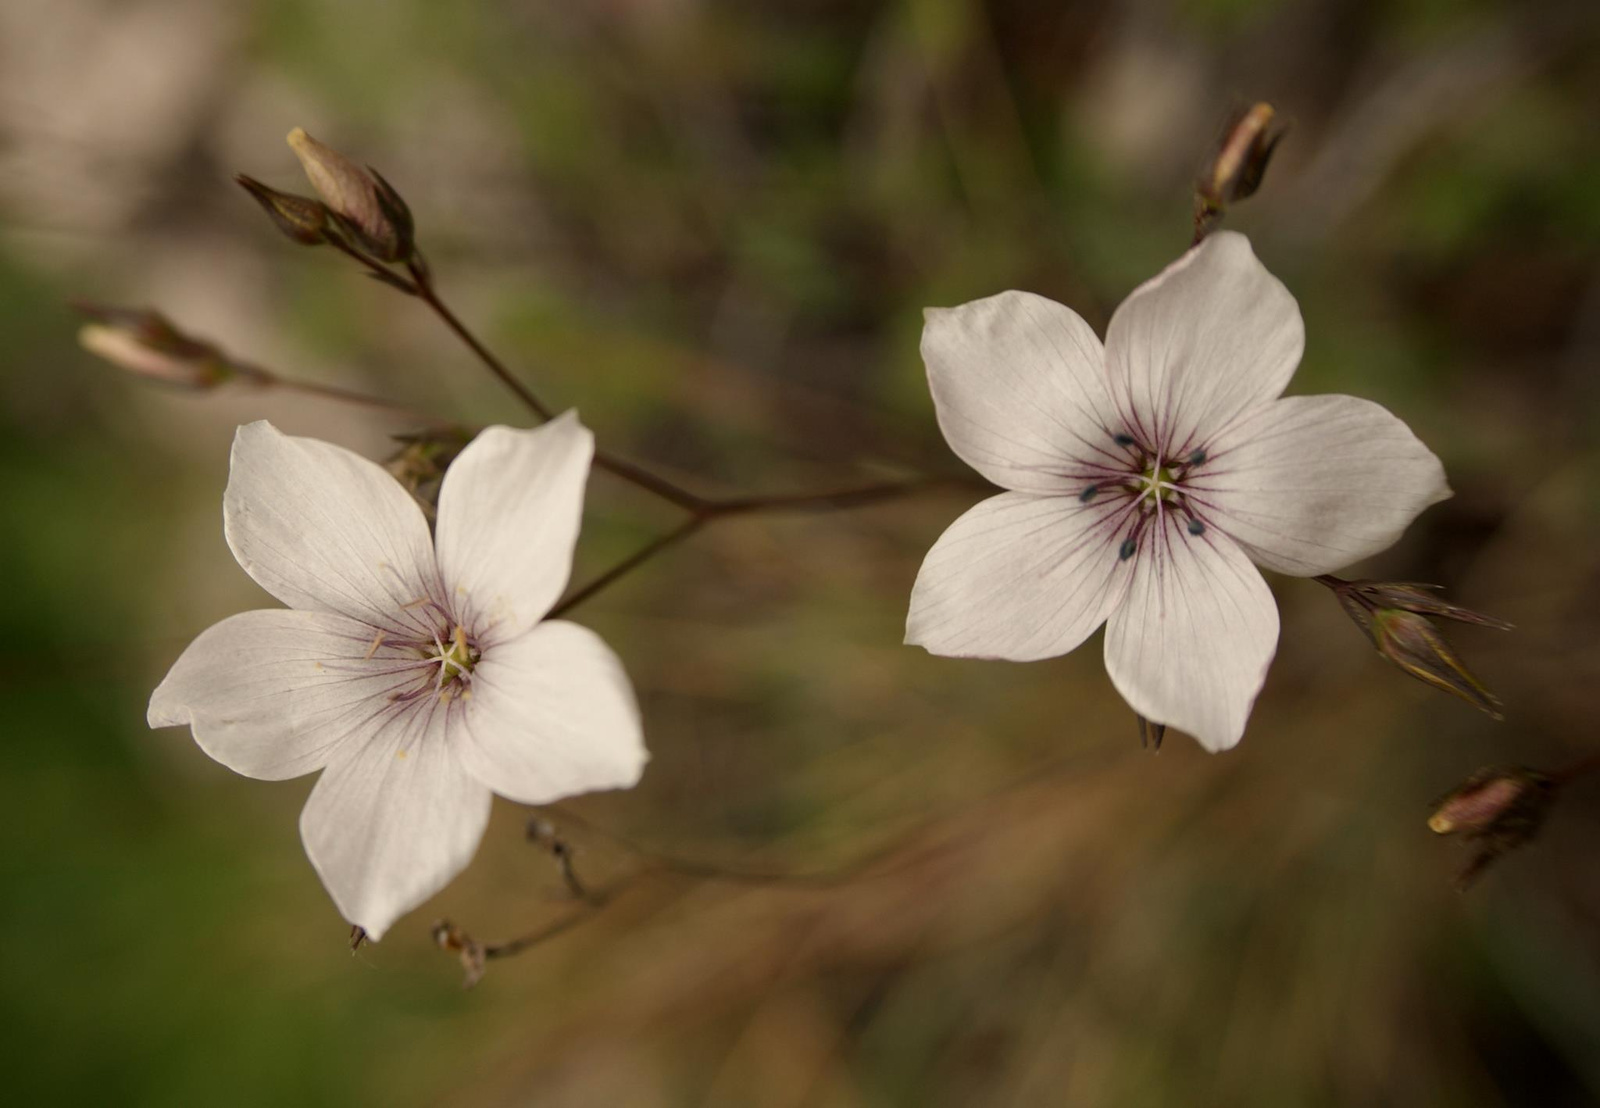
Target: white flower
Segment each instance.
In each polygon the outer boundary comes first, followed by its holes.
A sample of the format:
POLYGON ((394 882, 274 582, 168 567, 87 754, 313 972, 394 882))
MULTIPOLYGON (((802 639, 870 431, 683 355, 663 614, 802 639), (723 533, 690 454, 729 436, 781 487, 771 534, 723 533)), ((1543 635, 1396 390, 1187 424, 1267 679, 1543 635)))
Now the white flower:
POLYGON ((1132 293, 1110 321, 1105 343, 1070 309, 1035 295, 1011 291, 953 309, 928 311, 922 346, 941 429, 954 451, 988 479, 1009 490, 979 504, 956 521, 929 551, 912 594, 906 640, 941 655, 1026 661, 1066 654, 1106 622, 1105 661, 1114 686, 1139 715, 1190 733, 1212 752, 1237 744, 1276 647, 1279 617, 1270 591, 1253 564, 1300 577, 1331 572, 1391 545, 1420 511, 1450 495, 1439 460, 1397 419, 1375 403, 1339 395, 1279 398, 1301 359, 1305 332, 1296 302, 1238 234, 1219 232, 1132 293))
POLYGON ((342 914, 376 940, 398 918, 446 885, 472 858, 489 818, 491 791, 528 805, 637 782, 647 757, 632 691, 618 658, 593 632, 565 621, 540 622, 567 585, 593 446, 592 435, 570 413, 534 431, 494 427, 482 431, 447 471, 439 501, 436 540, 412 498, 379 466, 349 451, 317 440, 286 436, 264 421, 242 426, 235 437, 224 507, 225 536, 242 569, 291 609, 248 611, 209 628, 186 650, 150 698, 151 727, 186 725, 209 756, 250 777, 276 781, 323 769, 299 821, 307 853, 342 914))

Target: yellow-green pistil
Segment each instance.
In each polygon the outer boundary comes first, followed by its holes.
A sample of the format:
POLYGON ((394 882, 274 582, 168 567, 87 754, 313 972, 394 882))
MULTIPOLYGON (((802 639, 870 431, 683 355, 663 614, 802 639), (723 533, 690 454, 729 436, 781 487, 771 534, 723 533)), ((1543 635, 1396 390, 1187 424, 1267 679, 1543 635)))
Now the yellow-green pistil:
POLYGON ((438 647, 431 659, 438 662, 441 668, 439 679, 441 687, 467 679, 479 659, 479 655, 471 648, 463 628, 457 625, 450 640, 438 647))
POLYGON ((1180 487, 1171 468, 1164 466, 1152 465, 1139 476, 1138 495, 1153 505, 1157 500, 1173 502, 1180 487))

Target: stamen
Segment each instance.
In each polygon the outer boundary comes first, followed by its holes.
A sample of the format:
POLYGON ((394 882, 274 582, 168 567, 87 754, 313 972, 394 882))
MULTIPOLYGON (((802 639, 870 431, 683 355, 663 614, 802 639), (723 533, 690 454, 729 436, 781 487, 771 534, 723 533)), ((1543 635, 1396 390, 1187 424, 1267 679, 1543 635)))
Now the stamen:
POLYGON ((1190 518, 1187 525, 1187 529, 1190 535, 1198 536, 1204 533, 1205 529, 1205 524, 1197 518, 1190 518))
POLYGON ((381 628, 376 634, 369 646, 364 656, 364 660, 370 660, 385 640, 386 634, 381 628))
POLYGON ((401 605, 403 610, 407 610, 430 603, 432 598, 427 595, 401 605))
POLYGON ((1197 448, 1187 457, 1187 464, 1191 466, 1199 465, 1206 460, 1207 454, 1204 448, 1197 448))
POLYGON ((1100 490, 1099 485, 1091 484, 1084 489, 1079 496, 1080 502, 1086 503, 1094 498, 1100 490))
POLYGON ((1136 541, 1133 537, 1129 537, 1122 542, 1119 552, 1119 561, 1125 561, 1131 558, 1137 549, 1137 545, 1136 541))
POLYGON ((1135 439, 1130 435, 1126 433, 1118 433, 1113 436, 1113 440, 1116 445, 1122 447, 1128 447, 1135 445, 1135 439))

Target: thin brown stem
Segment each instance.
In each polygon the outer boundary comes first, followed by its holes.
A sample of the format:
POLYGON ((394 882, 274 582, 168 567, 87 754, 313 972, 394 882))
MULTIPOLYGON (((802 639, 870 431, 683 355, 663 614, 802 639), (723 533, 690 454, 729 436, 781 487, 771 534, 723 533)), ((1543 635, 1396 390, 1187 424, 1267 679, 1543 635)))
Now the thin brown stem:
POLYGON ((882 483, 828 492, 735 498, 712 501, 706 505, 705 514, 712 517, 765 512, 808 512, 854 508, 942 486, 953 486, 967 482, 955 479, 937 478, 921 478, 909 480, 882 483))
POLYGON ((331 235, 326 241, 337 250, 361 264, 369 276, 409 296, 418 296, 421 292, 415 283, 396 273, 386 265, 337 235, 331 235))
MULTIPOLYGON (((926 479, 885 483, 827 492, 715 499, 704 497, 621 457, 597 450, 593 458, 594 467, 619 477, 689 513, 687 519, 572 593, 549 613, 551 618, 562 614, 621 579, 644 563, 717 518, 761 512, 805 512, 846 509, 878 502, 954 481, 926 479)), ((553 418, 553 411, 520 381, 446 304, 438 294, 430 269, 418 254, 406 263, 408 280, 348 242, 334 238, 333 246, 362 265, 371 275, 424 302, 468 348, 483 365, 542 421, 553 418)), ((406 411, 376 399, 335 389, 308 389, 336 399, 406 411)))
POLYGON ((1565 767, 1549 774, 1550 779, 1558 784, 1564 785, 1578 779, 1600 771, 1600 750, 1581 758, 1565 767))
POLYGON ((798 885, 823 888, 840 886, 858 880, 870 871, 893 872, 900 867, 881 867, 884 861, 900 851, 919 834, 924 833, 931 823, 865 852, 839 867, 827 870, 757 870, 728 867, 698 859, 690 859, 654 849, 636 840, 583 818, 565 807, 545 806, 542 810, 561 823, 577 827, 590 834, 607 840, 637 858, 648 870, 708 881, 748 885, 798 885))
POLYGON ((428 414, 398 402, 338 386, 300 379, 269 375, 263 381, 269 387, 275 387, 387 413, 405 419, 438 426, 455 426, 454 422, 446 418, 428 414))
POLYGON ((503 384, 539 419, 547 421, 553 418, 553 412, 494 355, 441 299, 426 267, 413 260, 407 266, 417 295, 503 384))
MULTIPOLYGON (((811 510, 829 507, 847 507, 895 494, 877 487, 838 493, 717 501, 706 498, 635 463, 609 453, 596 450, 592 464, 700 518, 762 510, 811 510)), ((534 394, 441 299, 429 267, 418 256, 407 263, 408 281, 348 242, 335 238, 331 244, 362 265, 371 275, 423 301, 469 349, 479 361, 537 417, 548 422, 554 411, 534 394)))
POLYGON ((626 575, 661 552, 697 531, 705 523, 706 517, 694 515, 689 517, 672 530, 664 533, 574 592, 555 606, 545 618, 557 618, 626 575))
POLYGON ((698 497, 681 505, 691 514, 676 527, 662 534, 565 598, 549 614, 549 618, 556 618, 613 584, 673 545, 717 519, 757 513, 801 513, 849 509, 896 498, 935 487, 968 483, 957 479, 929 478, 876 484, 828 492, 710 500, 698 497))
POLYGON ((698 495, 629 461, 597 449, 592 460, 594 467, 610 473, 684 510, 698 514, 702 512, 710 502, 698 495))
POLYGON ((500 942, 483 944, 481 951, 484 959, 494 959, 514 956, 577 927, 605 908, 639 874, 635 873, 597 890, 581 902, 580 906, 558 919, 517 937, 500 942))

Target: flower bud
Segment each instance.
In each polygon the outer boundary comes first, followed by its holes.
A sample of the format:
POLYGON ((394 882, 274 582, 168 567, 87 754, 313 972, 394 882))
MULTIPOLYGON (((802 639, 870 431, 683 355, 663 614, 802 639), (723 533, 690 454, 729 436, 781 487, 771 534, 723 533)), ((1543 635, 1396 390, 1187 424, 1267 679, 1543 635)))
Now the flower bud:
POLYGON ((1525 767, 1492 767, 1477 772, 1439 801, 1427 825, 1438 834, 1462 833, 1476 847, 1473 855, 1458 877, 1458 884, 1466 888, 1496 859, 1534 839, 1559 792, 1554 778, 1525 767))
POLYGON ((1283 132, 1270 130, 1276 113, 1269 103, 1258 102, 1245 111, 1229 129, 1212 164, 1197 183, 1196 190, 1203 208, 1211 213, 1221 213, 1230 203, 1250 197, 1261 184, 1271 158, 1283 132))
POLYGON ((119 308, 80 304, 78 308, 93 321, 82 328, 79 335, 81 346, 105 360, 142 377, 185 388, 210 389, 237 377, 263 382, 268 379, 261 370, 232 361, 216 347, 182 333, 167 318, 152 310, 119 308))
POLYGON ((1432 593, 1438 587, 1411 583, 1349 581, 1326 575, 1315 579, 1333 591, 1347 613, 1386 658, 1413 677, 1462 698, 1498 720, 1502 718, 1499 701, 1466 669, 1426 616, 1432 616, 1507 630, 1512 625, 1486 615, 1452 605, 1432 593))
POLYGON ((405 261, 413 253, 413 225, 409 209, 396 191, 376 172, 358 165, 338 152, 312 138, 302 128, 295 128, 288 136, 287 141, 300 160, 309 180, 338 225, 356 244, 382 262, 405 261))
POLYGON ((276 190, 246 175, 240 174, 235 179, 265 210, 279 230, 292 240, 303 245, 316 245, 328 242, 329 214, 327 208, 320 202, 311 198, 276 190))
POLYGON ((1437 688, 1457 696, 1498 720, 1503 718, 1499 702, 1464 666, 1432 624, 1420 614, 1400 609, 1382 608, 1371 613, 1368 632, 1380 654, 1410 675, 1437 688))

